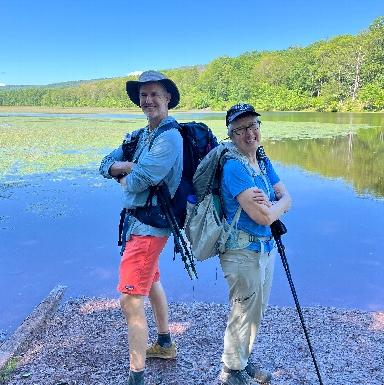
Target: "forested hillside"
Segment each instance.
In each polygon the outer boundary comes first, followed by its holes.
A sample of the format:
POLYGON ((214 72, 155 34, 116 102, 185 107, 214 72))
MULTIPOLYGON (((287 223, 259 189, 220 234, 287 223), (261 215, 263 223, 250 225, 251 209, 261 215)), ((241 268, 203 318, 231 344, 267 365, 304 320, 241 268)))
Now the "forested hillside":
MULTIPOLYGON (((306 47, 291 47, 285 50, 274 51, 248 52, 236 57, 219 57, 206 65, 172 69, 163 71, 178 84, 181 94, 181 102, 178 108, 187 109, 205 109, 222 110, 235 103, 242 101, 250 102, 262 110, 366 111, 384 111, 384 17, 379 17, 364 31, 355 36, 349 35, 341 35, 325 41, 320 41, 306 47)), ((0 90, 0 105, 9 106, 29 105, 34 106, 82 106, 122 108, 134 107, 125 94, 125 82, 131 77, 122 77, 75 84, 74 86, 24 88, 8 90, 0 90)))

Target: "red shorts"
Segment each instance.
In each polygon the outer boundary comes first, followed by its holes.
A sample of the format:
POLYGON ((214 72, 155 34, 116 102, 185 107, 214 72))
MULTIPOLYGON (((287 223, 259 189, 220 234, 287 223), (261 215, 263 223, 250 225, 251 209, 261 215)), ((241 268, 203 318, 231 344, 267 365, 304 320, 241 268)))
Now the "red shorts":
POLYGON ((168 237, 140 236, 136 235, 132 235, 131 239, 126 244, 125 249, 121 259, 119 270, 119 281, 117 289, 120 293, 140 295, 148 295, 153 283, 159 281, 160 277, 158 262, 160 254, 166 243, 168 237))

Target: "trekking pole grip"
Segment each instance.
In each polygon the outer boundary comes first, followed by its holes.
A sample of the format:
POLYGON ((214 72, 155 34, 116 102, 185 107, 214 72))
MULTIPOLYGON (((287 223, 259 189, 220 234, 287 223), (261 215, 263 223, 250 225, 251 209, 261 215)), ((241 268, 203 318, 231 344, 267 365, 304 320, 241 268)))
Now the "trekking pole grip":
POLYGON ((274 221, 270 226, 272 234, 275 239, 280 238, 282 234, 283 235, 287 233, 287 231, 286 227, 282 221, 278 219, 279 220, 274 221))

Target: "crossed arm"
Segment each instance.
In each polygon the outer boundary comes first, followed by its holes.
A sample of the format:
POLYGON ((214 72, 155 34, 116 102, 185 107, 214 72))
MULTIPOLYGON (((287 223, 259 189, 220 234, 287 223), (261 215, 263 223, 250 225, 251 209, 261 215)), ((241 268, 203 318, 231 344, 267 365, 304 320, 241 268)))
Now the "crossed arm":
POLYGON ((266 195, 262 190, 255 188, 250 188, 240 193, 237 197, 239 204, 252 220, 259 224, 267 226, 271 225, 276 220, 281 217, 284 212, 288 211, 291 205, 291 198, 284 184, 280 181, 273 186, 277 200, 278 201, 270 202, 266 195))
POLYGON ((133 162, 125 161, 115 161, 111 166, 109 170, 110 175, 116 177, 120 175, 125 173, 128 174, 132 171, 132 168, 134 164, 133 162))
POLYGON ((127 191, 133 193, 139 193, 146 190, 149 186, 153 186, 161 182, 168 174, 172 168, 181 157, 182 151, 182 138, 177 130, 169 130, 159 135, 155 140, 150 150, 145 149, 142 154, 139 161, 135 163, 127 161, 121 161, 121 157, 116 159, 111 165, 109 169, 109 174, 115 177, 125 173, 127 175, 120 179, 120 183, 126 186, 127 191))

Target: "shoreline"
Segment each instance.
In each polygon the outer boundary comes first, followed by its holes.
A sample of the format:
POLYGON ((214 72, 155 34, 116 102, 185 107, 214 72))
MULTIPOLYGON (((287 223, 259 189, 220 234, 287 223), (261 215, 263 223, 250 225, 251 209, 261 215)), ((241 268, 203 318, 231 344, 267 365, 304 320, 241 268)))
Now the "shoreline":
MULTIPOLYGON (((45 106, 0 106, 0 112, 11 112, 20 113, 24 112, 39 113, 63 113, 74 114, 78 113, 91 114, 97 113, 124 114, 132 114, 143 115, 142 109, 136 108, 120 108, 98 107, 63 107, 57 106, 53 107, 45 106)), ((221 113, 225 114, 226 111, 213 110, 209 109, 191 110, 175 109, 177 110, 172 110, 176 113, 204 113, 202 112, 211 113, 221 113)))
MULTIPOLYGON (((18 364, 4 385, 27 384, 110 385, 122 385, 126 382, 129 365, 128 360, 126 326, 117 299, 94 297, 80 297, 67 300, 26 347, 17 352, 18 364)), ((329 307, 303 307, 303 314, 324 383, 335 385, 357 384, 380 385, 384 384, 384 369, 381 362, 384 352, 384 312, 340 309, 329 307)), ((220 359, 228 309, 227 305, 202 302, 187 303, 170 303, 170 329, 178 348, 178 358, 171 361, 147 360, 146 385, 217 384, 217 377, 220 370, 220 359)), ((252 360, 258 362, 273 373, 275 385, 317 384, 318 380, 299 319, 295 308, 270 306, 262 323, 258 339, 253 349, 252 360)), ((155 326, 149 304, 145 303, 151 342, 156 338, 155 326)))
MULTIPOLYGON (((142 111, 138 108, 127 107, 125 108, 96 107, 88 106, 83 107, 39 106, 10 106, 0 105, 0 112, 23 113, 23 112, 40 113, 60 113, 75 114, 79 113, 90 114, 104 113, 115 114, 132 114, 143 115, 142 111)), ((380 111, 339 111, 335 112, 329 111, 301 110, 259 110, 263 113, 304 113, 335 114, 383 114, 384 110, 380 111)), ((173 112, 177 114, 205 113, 220 114, 225 114, 226 110, 214 110, 210 108, 205 108, 203 109, 194 109, 190 110, 178 109, 174 109, 173 112)))

